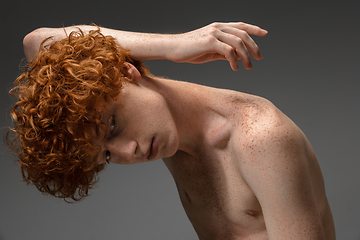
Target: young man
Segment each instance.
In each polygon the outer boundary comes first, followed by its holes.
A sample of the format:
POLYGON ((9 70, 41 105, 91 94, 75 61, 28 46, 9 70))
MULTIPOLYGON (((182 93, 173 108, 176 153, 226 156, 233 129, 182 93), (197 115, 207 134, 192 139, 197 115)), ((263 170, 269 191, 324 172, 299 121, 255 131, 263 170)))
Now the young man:
POLYGON ((267 31, 252 25, 241 23, 214 23, 198 30, 176 35, 164 35, 127 32, 89 26, 82 26, 65 28, 66 32, 79 31, 66 37, 64 29, 41 28, 27 35, 24 40, 25 53, 30 65, 24 74, 18 78, 13 94, 19 95, 19 101, 14 107, 12 114, 15 124, 14 131, 20 141, 19 158, 25 180, 36 185, 40 190, 58 197, 78 199, 85 196, 93 183, 97 172, 101 170, 106 162, 125 164, 139 163, 162 158, 175 180, 183 206, 200 239, 212 239, 331 240, 335 239, 333 220, 326 196, 322 174, 315 153, 305 136, 295 124, 271 103, 263 98, 233 91, 214 88, 152 76, 139 61, 162 58, 178 62, 200 63, 220 59, 228 60, 233 70, 238 70, 237 60, 241 59, 245 68, 250 69, 251 63, 248 51, 259 61, 262 57, 257 46, 248 34, 265 36, 267 31), (53 36, 51 45, 43 50, 41 44, 48 36, 53 36), (110 35, 115 38, 101 36, 99 30, 104 35, 110 35))

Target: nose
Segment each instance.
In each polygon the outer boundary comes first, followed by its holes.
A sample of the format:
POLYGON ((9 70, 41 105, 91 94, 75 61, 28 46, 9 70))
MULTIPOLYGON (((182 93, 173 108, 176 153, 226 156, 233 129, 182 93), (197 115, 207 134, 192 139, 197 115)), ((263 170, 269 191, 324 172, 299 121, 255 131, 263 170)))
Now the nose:
POLYGON ((110 161, 115 163, 118 162, 120 163, 124 161, 131 163, 136 157, 136 153, 138 145, 136 141, 132 140, 128 140, 116 138, 111 138, 113 139, 108 139, 105 143, 105 150, 111 151, 110 152, 110 161))

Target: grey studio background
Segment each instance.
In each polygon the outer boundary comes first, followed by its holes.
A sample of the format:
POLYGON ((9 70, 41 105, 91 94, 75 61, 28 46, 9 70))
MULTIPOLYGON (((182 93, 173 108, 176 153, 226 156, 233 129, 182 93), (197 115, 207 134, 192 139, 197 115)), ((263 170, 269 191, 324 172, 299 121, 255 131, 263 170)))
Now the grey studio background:
MULTIPOLYGON (((265 59, 254 62, 252 71, 241 69, 237 72, 233 72, 226 61, 219 61, 200 65, 180 64, 159 60, 146 62, 154 74, 222 88, 228 88, 262 96, 270 100, 292 119, 305 133, 316 151, 325 177, 327 194, 331 205, 339 240, 360 240, 360 164, 359 160, 360 108, 359 56, 360 52, 360 22, 358 1, 227 1, 148 1, 144 0, 132 1, 12 1, 6 2, 0 13, 1 40, 1 102, 0 129, 2 137, 11 123, 9 112, 14 100, 7 93, 23 65, 22 38, 29 32, 39 27, 58 27, 76 24, 95 24, 116 29, 146 32, 177 33, 192 30, 216 21, 242 21, 258 25, 270 31, 265 38, 254 37, 265 59)), ((127 166, 110 164, 100 175, 98 186, 86 200, 75 204, 67 204, 62 200, 43 195, 34 187, 21 182, 21 174, 14 157, 1 142, 0 150, 0 240, 34 239, 39 240, 74 240, 121 239, 130 240, 147 239, 151 240, 170 239, 198 239, 182 208, 173 179, 161 160, 149 163, 127 166)))

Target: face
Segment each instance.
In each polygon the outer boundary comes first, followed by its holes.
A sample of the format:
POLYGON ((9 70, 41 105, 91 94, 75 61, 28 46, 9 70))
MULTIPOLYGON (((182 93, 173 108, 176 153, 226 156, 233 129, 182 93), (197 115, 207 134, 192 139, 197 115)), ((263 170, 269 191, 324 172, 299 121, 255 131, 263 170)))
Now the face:
POLYGON ((172 156, 178 150, 178 136, 175 124, 165 101, 161 95, 156 92, 137 83, 131 83, 127 84, 120 92, 116 99, 101 103, 97 109, 101 114, 101 121, 106 125, 106 132, 100 129, 95 138, 95 142, 99 143, 101 150, 96 160, 100 163, 109 162, 123 164, 130 164, 144 162, 154 160, 160 158, 172 156))

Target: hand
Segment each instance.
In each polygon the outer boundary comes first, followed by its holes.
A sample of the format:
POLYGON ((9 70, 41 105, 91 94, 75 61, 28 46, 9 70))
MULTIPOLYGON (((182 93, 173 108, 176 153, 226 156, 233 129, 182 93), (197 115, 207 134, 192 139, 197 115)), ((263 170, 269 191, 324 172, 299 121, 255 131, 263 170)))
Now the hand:
POLYGON ((176 42, 175 51, 170 51, 166 59, 176 62, 202 63, 222 59, 229 61, 231 67, 234 71, 238 70, 238 60, 241 59, 245 68, 250 70, 252 67, 249 52, 250 51, 254 58, 258 60, 262 59, 262 56, 257 45, 249 35, 263 36, 267 35, 267 31, 256 26, 240 22, 236 23, 213 23, 202 28, 182 34, 175 35, 176 42))

